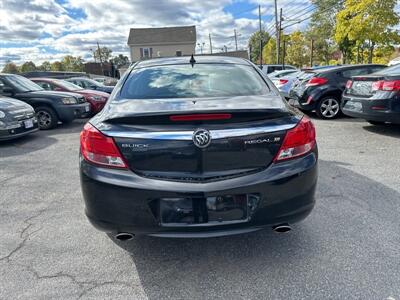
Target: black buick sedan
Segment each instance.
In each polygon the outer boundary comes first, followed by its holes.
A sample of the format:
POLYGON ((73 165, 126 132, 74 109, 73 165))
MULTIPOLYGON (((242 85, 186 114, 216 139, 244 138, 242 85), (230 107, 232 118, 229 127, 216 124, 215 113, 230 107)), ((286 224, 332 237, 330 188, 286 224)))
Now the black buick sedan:
POLYGON ((255 65, 244 59, 211 56, 192 58, 185 57, 147 60, 132 66, 120 80, 103 111, 87 123, 81 133, 80 164, 81 185, 86 206, 86 214, 94 226, 113 235, 120 240, 127 240, 136 235, 146 235, 164 237, 211 237, 250 232, 265 228, 271 228, 278 232, 289 231, 292 224, 305 218, 314 207, 314 194, 317 182, 317 149, 314 126, 309 119, 287 105, 271 82, 255 65))

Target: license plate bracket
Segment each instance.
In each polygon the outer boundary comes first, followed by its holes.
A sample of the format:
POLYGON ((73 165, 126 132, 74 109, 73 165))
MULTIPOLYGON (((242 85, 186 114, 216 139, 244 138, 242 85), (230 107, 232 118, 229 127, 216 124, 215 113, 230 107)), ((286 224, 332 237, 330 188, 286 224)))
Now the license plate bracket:
POLYGON ((249 218, 249 203, 247 195, 224 195, 222 196, 200 197, 168 198, 163 198, 159 200, 159 213, 161 226, 175 227, 180 226, 203 226, 229 224, 247 222, 249 218))

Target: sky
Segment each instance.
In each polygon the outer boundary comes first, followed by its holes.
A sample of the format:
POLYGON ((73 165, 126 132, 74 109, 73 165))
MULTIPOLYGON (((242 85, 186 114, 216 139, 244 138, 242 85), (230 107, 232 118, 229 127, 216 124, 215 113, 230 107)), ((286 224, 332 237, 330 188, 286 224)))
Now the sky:
MULTIPOLYGON (((209 32, 212 38, 213 52, 217 52, 226 45, 228 50, 235 50, 234 31, 237 30, 239 50, 246 48, 249 36, 258 29, 258 5, 261 5, 262 23, 263 29, 274 33, 274 9, 273 0, 171 0, 165 1, 157 0, 15 0, 0 0, 0 69, 8 60, 20 64, 25 61, 33 61, 37 66, 46 60, 51 61, 59 60, 66 55, 80 56, 86 61, 93 61, 93 51, 97 42, 102 46, 110 47, 115 55, 120 54, 129 55, 127 41, 130 28, 179 26, 190 25, 196 25, 197 35, 197 41, 203 48, 204 53, 209 52, 209 32)), ((309 0, 278 0, 278 9, 282 7, 285 20, 300 20, 312 14, 313 7, 309 0)), ((290 31, 303 28, 307 25, 306 21, 290 27, 290 31)), ((196 50, 199 54, 201 46, 197 46, 196 50)))

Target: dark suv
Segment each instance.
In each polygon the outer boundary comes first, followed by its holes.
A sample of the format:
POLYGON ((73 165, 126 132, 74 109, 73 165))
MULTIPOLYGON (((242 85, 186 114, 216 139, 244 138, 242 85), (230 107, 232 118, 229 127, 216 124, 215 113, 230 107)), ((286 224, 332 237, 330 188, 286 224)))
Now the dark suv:
POLYGON ((289 94, 289 104, 297 107, 303 111, 315 111, 320 118, 327 119, 332 119, 337 117, 341 114, 341 110, 340 106, 342 94, 346 86, 347 81, 354 76, 370 74, 381 70, 386 67, 384 65, 371 64, 367 65, 352 65, 342 66, 326 69, 321 69, 306 71, 303 75, 293 86, 289 94))
POLYGON ((17 75, 0 73, 0 95, 16 98, 29 104, 35 109, 40 129, 50 129, 55 127, 59 121, 66 123, 72 122, 75 118, 84 116, 90 112, 90 104, 85 101, 84 97, 76 93, 49 91, 45 90, 35 83, 24 77, 17 75))

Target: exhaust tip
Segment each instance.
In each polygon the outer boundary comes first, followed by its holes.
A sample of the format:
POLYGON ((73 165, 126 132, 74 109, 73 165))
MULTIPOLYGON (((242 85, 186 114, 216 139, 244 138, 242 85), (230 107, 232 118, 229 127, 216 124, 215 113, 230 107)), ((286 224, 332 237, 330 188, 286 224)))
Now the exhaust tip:
POLYGON ((133 239, 134 235, 129 233, 119 233, 115 235, 115 238, 120 241, 127 241, 133 239))
POLYGON ((291 226, 288 224, 279 224, 281 225, 277 225, 273 227, 273 231, 277 233, 286 233, 290 231, 291 231, 291 226))

